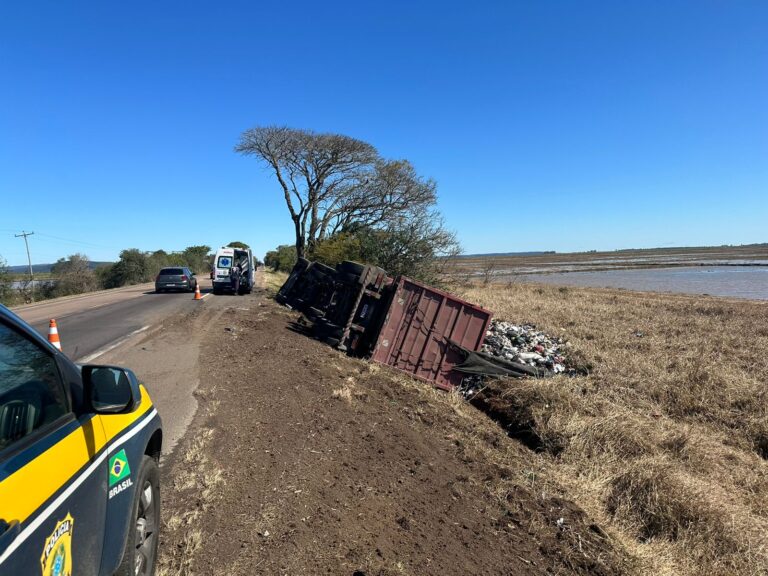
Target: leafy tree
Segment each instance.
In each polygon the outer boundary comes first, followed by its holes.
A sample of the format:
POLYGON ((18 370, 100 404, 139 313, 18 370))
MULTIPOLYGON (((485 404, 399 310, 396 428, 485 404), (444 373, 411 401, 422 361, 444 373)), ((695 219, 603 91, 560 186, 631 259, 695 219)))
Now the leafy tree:
POLYGON ((182 252, 182 256, 186 266, 188 266, 195 274, 202 274, 210 269, 209 260, 208 256, 211 251, 211 247, 206 245, 199 245, 195 246, 189 246, 182 252))
POLYGON ((243 242, 239 241, 235 241, 227 244, 227 246, 243 249, 249 249, 250 247, 249 245, 243 242))
POLYGON ((147 273, 151 279, 156 276, 162 268, 171 265, 170 255, 165 250, 159 249, 146 255, 147 261, 147 273))
POLYGON ((88 257, 83 254, 75 253, 77 254, 70 255, 67 259, 61 258, 51 267, 51 273, 55 281, 52 289, 52 293, 55 297, 82 293, 99 289, 100 283, 90 264, 88 257))
POLYGON ((316 245, 310 257, 314 260, 318 261, 330 266, 334 266, 338 263, 347 260, 357 261, 362 259, 360 236, 350 233, 339 233, 320 242, 316 245))
POLYGON ((281 245, 275 250, 267 252, 265 256, 265 265, 271 267, 276 271, 290 271, 296 263, 297 259, 294 245, 281 245))
POLYGON ((149 265, 148 258, 146 254, 137 249, 128 249, 120 252, 120 260, 116 263, 109 267, 101 274, 104 287, 111 288, 144 282, 148 281, 153 278, 149 265))
POLYGON ((273 250, 269 251, 265 254, 264 265, 271 268, 276 269, 277 261, 277 251, 273 250))

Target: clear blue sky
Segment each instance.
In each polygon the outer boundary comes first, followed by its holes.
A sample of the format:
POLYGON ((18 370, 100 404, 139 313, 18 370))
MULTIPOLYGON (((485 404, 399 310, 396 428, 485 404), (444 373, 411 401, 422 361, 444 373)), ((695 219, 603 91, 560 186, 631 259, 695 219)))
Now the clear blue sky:
POLYGON ((80 251, 97 260, 115 259, 122 248, 178 250, 195 243, 216 246, 236 239, 250 243, 258 254, 293 238, 289 219, 274 178, 254 161, 231 151, 242 131, 255 125, 274 124, 342 133, 372 142, 385 157, 410 159, 421 174, 439 182, 440 207, 468 253, 535 250, 575 250, 763 242, 768 236, 768 1, 694 1, 360 2, 255 2, 251 1, 73 2, 27 0, 0 4, 0 255, 11 264, 25 264, 24 243, 12 233, 32 229, 33 262, 47 262, 80 251))

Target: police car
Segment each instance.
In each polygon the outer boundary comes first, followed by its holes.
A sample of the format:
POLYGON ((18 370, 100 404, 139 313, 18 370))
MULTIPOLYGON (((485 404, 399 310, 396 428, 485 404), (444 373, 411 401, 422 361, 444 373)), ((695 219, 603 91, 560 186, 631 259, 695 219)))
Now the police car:
POLYGON ((41 575, 45 576, 96 575, 150 575, 154 574, 160 524, 159 461, 162 439, 161 420, 148 394, 130 370, 110 366, 76 365, 5 307, 0 304, 0 576, 41 575))

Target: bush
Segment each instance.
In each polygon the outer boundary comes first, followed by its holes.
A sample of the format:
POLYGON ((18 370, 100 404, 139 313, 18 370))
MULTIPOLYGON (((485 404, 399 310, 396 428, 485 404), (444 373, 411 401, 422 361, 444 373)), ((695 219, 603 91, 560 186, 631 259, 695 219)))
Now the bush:
POLYGON ((11 304, 13 299, 12 280, 5 260, 0 256, 0 303, 7 305, 11 304))
POLYGON ((310 258, 329 266, 334 266, 339 263, 346 260, 358 261, 362 260, 360 242, 359 238, 351 234, 341 233, 318 243, 310 254, 310 258))
POLYGON ((265 259, 265 265, 274 269, 272 270, 279 271, 290 272, 297 260, 297 254, 294 246, 290 245, 280 245, 276 250, 267 252, 265 259))
POLYGON ((105 268, 100 275, 105 288, 112 288, 149 281, 152 277, 147 254, 142 252, 137 249, 127 249, 120 252, 120 260, 111 266, 105 268))
POLYGON ((62 258, 57 261, 51 269, 51 273, 54 279, 54 283, 51 290, 52 297, 56 297, 83 293, 98 289, 101 285, 99 279, 90 266, 90 262, 87 256, 83 254, 73 254, 67 259, 62 258))
POLYGON ((210 263, 208 255, 211 250, 211 247, 206 245, 189 246, 181 253, 181 257, 183 264, 190 268, 195 274, 202 274, 208 272, 210 269, 210 263))

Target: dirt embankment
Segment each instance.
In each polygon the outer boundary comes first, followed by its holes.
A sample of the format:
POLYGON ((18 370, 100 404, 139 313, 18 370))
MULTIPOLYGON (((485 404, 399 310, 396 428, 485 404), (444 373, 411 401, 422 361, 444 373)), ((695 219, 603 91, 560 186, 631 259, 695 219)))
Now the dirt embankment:
POLYGON ((164 468, 164 530, 161 543, 161 574, 332 574, 363 575, 414 574, 620 574, 631 569, 622 552, 576 505, 564 499, 531 452, 509 437, 486 416, 454 396, 437 391, 369 363, 354 360, 289 329, 296 315, 258 294, 234 299, 217 324, 209 326, 200 357, 199 411, 192 428, 164 468))

